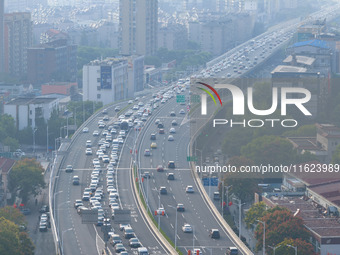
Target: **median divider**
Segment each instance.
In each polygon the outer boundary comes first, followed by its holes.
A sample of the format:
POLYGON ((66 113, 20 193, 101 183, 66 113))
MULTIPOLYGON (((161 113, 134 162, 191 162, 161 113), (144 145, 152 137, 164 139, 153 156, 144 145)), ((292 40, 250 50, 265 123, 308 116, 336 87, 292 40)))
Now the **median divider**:
POLYGON ((156 223, 147 207, 146 203, 142 194, 142 192, 140 192, 141 187, 139 186, 139 182, 136 181, 136 178, 138 178, 137 166, 134 166, 131 159, 131 165, 130 169, 131 173, 131 183, 133 183, 133 192, 136 199, 136 201, 143 217, 150 229, 162 244, 165 249, 170 253, 167 253, 173 255, 178 254, 182 254, 181 252, 177 251, 174 247, 174 245, 171 240, 167 237, 165 233, 156 226, 156 223))

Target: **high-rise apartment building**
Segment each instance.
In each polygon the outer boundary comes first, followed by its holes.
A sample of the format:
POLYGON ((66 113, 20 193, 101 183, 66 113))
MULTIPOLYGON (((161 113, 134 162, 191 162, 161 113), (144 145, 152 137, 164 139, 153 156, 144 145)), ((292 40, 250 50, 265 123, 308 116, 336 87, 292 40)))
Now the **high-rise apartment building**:
POLYGON ((120 51, 122 55, 153 55, 157 49, 158 17, 158 0, 120 0, 119 12, 120 28, 120 51))
POLYGON ((0 73, 4 72, 4 0, 0 0, 0 73))
POLYGON ((27 74, 27 48, 31 46, 32 42, 32 32, 31 17, 30 13, 24 12, 16 13, 5 14, 4 19, 4 60, 5 64, 4 66, 5 72, 10 74, 18 78, 23 79, 27 74))

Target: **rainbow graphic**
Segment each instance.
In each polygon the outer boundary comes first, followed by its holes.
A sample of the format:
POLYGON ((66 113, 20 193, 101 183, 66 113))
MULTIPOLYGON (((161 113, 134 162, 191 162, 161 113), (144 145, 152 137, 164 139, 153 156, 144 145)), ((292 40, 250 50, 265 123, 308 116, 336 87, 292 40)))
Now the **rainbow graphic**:
MULTIPOLYGON (((214 92, 214 93, 217 97, 218 98, 221 105, 222 107, 222 102, 220 97, 216 90, 211 86, 207 84, 202 82, 197 82, 200 84, 207 87, 208 88, 212 91, 214 92)), ((210 91, 206 89, 198 87, 198 89, 199 89, 205 92, 211 97, 215 104, 216 105, 217 105, 216 101, 214 97, 210 91)))

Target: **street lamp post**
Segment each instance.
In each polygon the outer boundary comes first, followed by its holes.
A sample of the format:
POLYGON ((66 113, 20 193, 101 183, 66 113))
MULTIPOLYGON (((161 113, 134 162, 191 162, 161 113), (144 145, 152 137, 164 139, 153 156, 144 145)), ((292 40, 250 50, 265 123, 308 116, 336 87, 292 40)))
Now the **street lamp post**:
POLYGON ((68 230, 69 231, 73 230, 73 228, 69 228, 69 229, 62 231, 61 245, 62 247, 61 246, 62 250, 61 254, 64 255, 63 246, 63 240, 64 232, 65 234, 68 230))
POLYGON ((34 128, 33 131, 33 154, 35 154, 35 133, 37 130, 37 128, 34 128))
MULTIPOLYGON (((158 229, 160 229, 160 214, 158 211, 158 229)), ((160 189, 159 190, 158 194, 159 193, 158 195, 159 197, 158 210, 160 207, 160 189)))
POLYGON ((178 219, 177 221, 178 217, 177 219, 178 214, 177 207, 176 207, 169 205, 168 206, 176 210, 175 223, 175 239, 174 237, 175 243, 175 250, 177 247, 177 229, 178 219))
POLYGON ((276 249, 279 249, 277 248, 281 247, 281 245, 275 246, 273 247, 268 245, 268 247, 272 248, 273 250, 273 255, 275 255, 276 249))
POLYGON ((242 204, 240 199, 234 198, 233 199, 238 201, 239 211, 239 238, 241 238, 241 209, 242 205, 246 204, 244 203, 242 204))
POLYGON ((202 158, 202 150, 196 149, 194 149, 200 152, 201 157, 200 158, 201 160, 200 161, 201 165, 203 165, 202 158))
POLYGON ((67 129, 67 137, 68 139, 69 132, 68 123, 69 113, 67 113, 67 127, 66 125, 67 129))
POLYGON ((226 197, 227 201, 226 202, 229 207, 229 188, 233 187, 231 186, 233 185, 230 185, 226 187, 227 199, 226 197))
POLYGON ((295 255, 297 255, 297 246, 293 246, 288 244, 285 244, 285 245, 294 249, 295 251, 295 255))
MULTIPOLYGON (((265 255, 266 254, 265 249, 265 222, 260 220, 255 220, 258 222, 262 223, 264 228, 263 235, 263 255, 265 255)), ((275 253, 275 250, 274 251, 275 253)))

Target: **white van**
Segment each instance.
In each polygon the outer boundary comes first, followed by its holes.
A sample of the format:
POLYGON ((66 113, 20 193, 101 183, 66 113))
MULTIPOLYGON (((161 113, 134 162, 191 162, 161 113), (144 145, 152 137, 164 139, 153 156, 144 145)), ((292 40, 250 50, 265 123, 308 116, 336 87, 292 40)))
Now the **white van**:
POLYGON ((147 248, 143 247, 139 247, 137 250, 137 254, 140 255, 149 255, 147 248))

